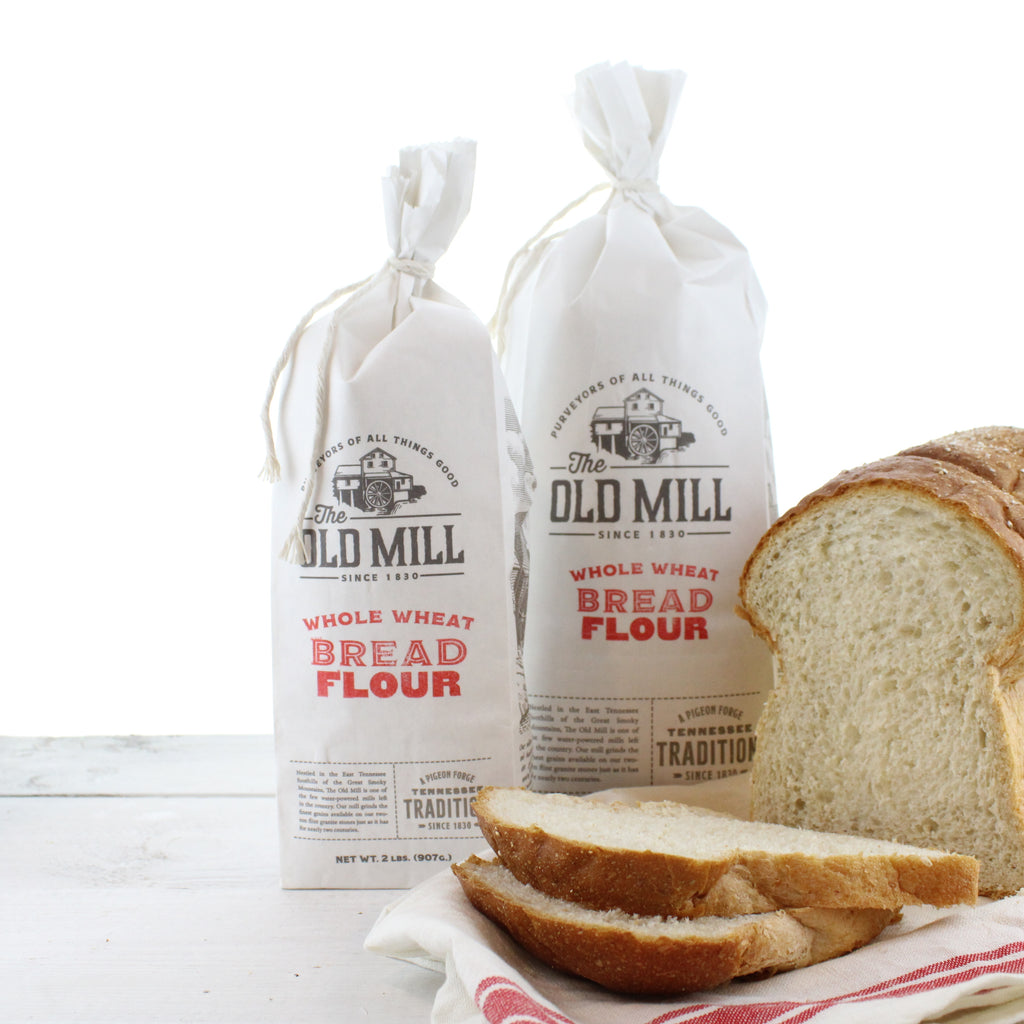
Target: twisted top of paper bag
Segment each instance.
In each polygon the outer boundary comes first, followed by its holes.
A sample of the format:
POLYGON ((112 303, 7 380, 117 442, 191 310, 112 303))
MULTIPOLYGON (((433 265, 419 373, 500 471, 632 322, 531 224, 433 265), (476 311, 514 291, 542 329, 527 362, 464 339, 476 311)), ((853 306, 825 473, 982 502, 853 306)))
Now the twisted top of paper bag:
POLYGON ((400 152, 398 165, 392 167, 383 180, 384 209, 388 240, 395 258, 403 263, 434 264, 444 254, 469 211, 475 171, 475 142, 458 139, 448 143, 405 148, 400 152))
POLYGON ((614 181, 656 181, 659 163, 685 81, 682 71, 653 71, 623 63, 601 63, 577 74, 574 98, 574 113, 583 136, 584 145, 614 181))
POLYGON ((658 165, 685 79, 682 71, 649 71, 623 63, 612 65, 605 62, 578 73, 573 107, 587 148, 610 177, 610 182, 593 187, 560 210, 514 254, 507 266, 499 297, 489 325, 499 358, 505 354, 508 319, 512 301, 551 245, 565 232, 552 230, 564 218, 597 192, 611 190, 652 215, 664 213, 667 207, 657 181, 658 165))
POLYGON ((315 422, 308 479, 295 522, 279 556, 297 565, 306 560, 302 529, 313 497, 315 472, 329 405, 329 370, 340 323, 353 305, 387 275, 414 279, 409 291, 399 284, 396 305, 417 293, 421 283, 432 278, 436 260, 443 254, 469 209, 475 163, 475 144, 467 139, 401 150, 399 166, 392 168, 384 180, 385 219, 393 254, 374 275, 335 291, 308 311, 293 331, 272 372, 261 415, 267 453, 260 476, 273 483, 282 476, 269 412, 281 374, 293 359, 299 341, 316 318, 340 300, 346 299, 333 313, 319 359, 315 381, 315 422))

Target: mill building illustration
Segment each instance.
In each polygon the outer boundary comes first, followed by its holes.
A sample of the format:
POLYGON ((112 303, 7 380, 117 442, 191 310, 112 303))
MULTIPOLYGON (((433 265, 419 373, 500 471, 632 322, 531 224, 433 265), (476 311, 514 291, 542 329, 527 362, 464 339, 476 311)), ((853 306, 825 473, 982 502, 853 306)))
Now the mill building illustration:
POLYGON ((415 484, 412 475, 397 469, 397 461, 393 455, 378 447, 366 452, 360 459, 358 465, 341 465, 337 467, 332 482, 334 496, 339 502, 369 513, 384 515, 392 513, 400 504, 417 500, 426 494, 425 486, 415 484))
POLYGON ((656 461, 665 452, 685 449, 696 440, 692 433, 683 431, 681 420, 666 415, 663 411, 663 400, 646 388, 641 388, 626 397, 621 406, 602 406, 597 408, 591 420, 591 439, 599 450, 615 454, 623 458, 651 463, 656 461))

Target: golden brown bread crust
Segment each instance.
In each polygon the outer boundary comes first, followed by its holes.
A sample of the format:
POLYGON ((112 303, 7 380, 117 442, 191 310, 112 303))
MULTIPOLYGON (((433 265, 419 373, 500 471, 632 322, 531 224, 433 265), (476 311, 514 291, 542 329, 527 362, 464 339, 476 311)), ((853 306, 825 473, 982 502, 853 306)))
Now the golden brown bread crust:
POLYGON ((453 868, 471 904, 503 928, 529 952, 553 968, 581 976, 613 991, 649 995, 663 995, 716 987, 738 977, 789 970, 826 960, 860 947, 874 938, 899 915, 891 910, 834 910, 800 909, 736 919, 727 935, 678 938, 645 933, 644 929, 586 920, 572 909, 564 916, 542 912, 490 887, 473 867, 483 862, 474 857, 453 868))
POLYGON ((491 814, 484 801, 478 800, 473 804, 484 838, 506 866, 521 881, 550 896, 572 901, 593 909, 621 909, 626 912, 647 915, 696 916, 700 914, 751 913, 775 907, 755 906, 743 885, 734 911, 722 911, 715 902, 715 909, 703 909, 708 894, 714 890, 731 866, 728 862, 715 863, 627 850, 605 849, 552 836, 537 827, 525 828, 503 822, 491 814))
POLYGON ((992 483, 998 488, 1024 501, 1024 429, 1005 426, 991 426, 951 434, 905 450, 898 454, 921 456, 959 465, 992 483))
POLYGON ((485 790, 473 805, 486 841, 516 878, 543 893, 597 910, 615 909, 646 916, 701 917, 759 913, 785 908, 816 906, 824 908, 872 907, 894 909, 913 904, 944 906, 976 902, 979 865, 970 857, 949 857, 929 866, 924 859, 907 856, 882 857, 785 855, 743 850, 720 862, 656 853, 596 846, 551 835, 537 827, 522 827, 502 821, 490 811, 485 790))

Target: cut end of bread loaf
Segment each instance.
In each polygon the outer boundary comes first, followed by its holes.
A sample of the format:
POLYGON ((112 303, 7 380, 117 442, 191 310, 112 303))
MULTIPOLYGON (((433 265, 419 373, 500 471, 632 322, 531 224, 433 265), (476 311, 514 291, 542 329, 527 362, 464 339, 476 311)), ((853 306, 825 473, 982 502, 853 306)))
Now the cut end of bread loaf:
POLYGON ((841 955, 872 941, 898 914, 888 910, 796 910, 727 918, 709 917, 694 921, 631 915, 616 910, 596 911, 545 895, 520 882, 500 863, 474 857, 452 868, 472 904, 506 931, 529 952, 551 967, 583 977, 611 990, 631 994, 664 995, 713 988, 739 977, 791 970, 841 955))
POLYGON ((895 909, 908 904, 951 905, 976 901, 979 865, 972 858, 860 837, 833 835, 759 822, 746 822, 732 816, 673 802, 611 803, 561 794, 537 794, 524 789, 491 787, 481 792, 473 804, 484 836, 503 863, 521 881, 546 894, 597 909, 617 908, 633 914, 690 917, 748 914, 795 907, 869 907, 895 909))
POLYGON ((1001 896, 1024 887, 1024 797, 1022 791, 1024 636, 1024 430, 987 428, 950 436, 837 477, 785 514, 763 537, 740 579, 743 613, 770 645, 776 657, 776 684, 758 724, 758 750, 752 778, 754 818, 793 826, 879 837, 973 855, 981 862, 981 893, 1001 896))

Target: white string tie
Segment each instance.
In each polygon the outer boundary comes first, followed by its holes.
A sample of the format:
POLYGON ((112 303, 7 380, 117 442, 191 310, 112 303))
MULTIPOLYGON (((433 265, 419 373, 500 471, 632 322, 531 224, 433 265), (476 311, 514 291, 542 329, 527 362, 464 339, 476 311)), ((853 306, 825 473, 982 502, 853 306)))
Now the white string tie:
POLYGON ((552 242, 565 232, 549 233, 562 219, 596 193, 614 188, 610 183, 602 183, 593 187, 567 205, 547 221, 512 257, 507 266, 497 304, 488 326, 492 334, 498 357, 502 357, 505 350, 505 334, 510 306, 522 285, 552 242))
POLYGON ((388 263, 380 271, 360 281, 337 290, 309 310, 293 331, 273 370, 262 410, 262 420, 266 444, 266 458, 260 476, 271 483, 278 482, 281 474, 270 417, 270 408, 281 374, 293 358, 299 341, 309 326, 319 314, 343 297, 349 296, 332 317, 321 353, 316 375, 315 410, 316 415, 309 474, 303 499, 294 525, 280 554, 282 558, 295 564, 302 564, 306 558, 302 530, 313 496, 318 453, 321 449, 327 410, 328 372, 337 336, 337 325, 345 310, 372 288, 389 269, 388 263))
POLYGON ((611 182, 596 185, 568 204, 545 223, 513 256, 507 266, 497 304, 488 326, 491 331, 498 357, 503 357, 506 347, 506 333, 509 311, 512 302, 551 244, 566 232, 552 232, 553 227, 593 195, 600 191, 613 190, 632 200, 650 212, 652 208, 643 197, 645 194, 660 193, 660 187, 653 178, 621 179, 613 178, 611 182))
POLYGON ((656 201, 652 201, 649 197, 660 194, 660 188, 655 180, 648 178, 638 179, 613 179, 614 188, 620 194, 643 210, 652 215, 656 215, 656 201))
POLYGON ((613 187, 618 191, 625 193, 635 193, 639 194, 660 192, 659 184, 653 179, 649 178, 642 178, 640 179, 613 179, 613 187))
POLYGON ((388 265, 397 271, 421 279, 432 279, 435 269, 435 264, 429 261, 394 257, 389 257, 388 265))

